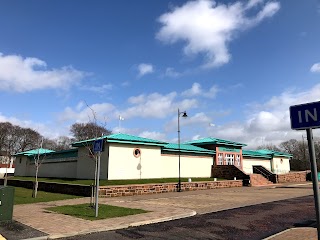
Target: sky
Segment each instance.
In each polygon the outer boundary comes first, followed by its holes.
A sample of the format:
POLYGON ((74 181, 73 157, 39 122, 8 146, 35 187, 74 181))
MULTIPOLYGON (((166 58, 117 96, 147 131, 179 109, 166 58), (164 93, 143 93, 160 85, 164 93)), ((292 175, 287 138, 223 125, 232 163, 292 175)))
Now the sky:
MULTIPOLYGON (((69 129, 73 123, 94 121, 116 133, 120 132, 177 143, 178 110, 187 112, 188 118, 180 118, 181 142, 206 137, 214 137, 242 142, 253 148, 265 144, 278 144, 292 138, 301 139, 305 132, 290 130, 289 106, 320 100, 320 0, 300 1, 259 0, 239 1, 215 1, 207 0, 181 1, 119 0, 115 1, 81 0, 54 1, 50 0, 0 0, 0 122, 8 121, 19 126, 32 128, 48 138, 56 138, 63 135, 71 136, 69 129)), ((320 136, 316 129, 315 136, 320 136)))

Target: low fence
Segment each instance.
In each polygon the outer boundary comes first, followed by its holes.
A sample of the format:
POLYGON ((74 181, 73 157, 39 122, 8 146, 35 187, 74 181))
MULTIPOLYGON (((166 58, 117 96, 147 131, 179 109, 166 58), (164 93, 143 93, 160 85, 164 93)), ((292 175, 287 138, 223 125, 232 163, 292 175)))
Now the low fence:
MULTIPOLYGON (((165 193, 172 192, 176 192, 178 187, 177 183, 165 183, 163 184, 138 184, 132 185, 110 186, 101 186, 100 188, 99 195, 102 197, 109 197, 130 196, 138 195, 155 194, 165 193)), ((241 187, 243 186, 242 180, 226 180, 224 181, 215 181, 199 182, 195 182, 181 183, 181 191, 190 191, 201 190, 222 188, 241 187)))
MULTIPOLYGON (((99 195, 101 197, 108 197, 129 196, 151 194, 155 194, 171 192, 176 192, 178 187, 177 183, 160 183, 158 184, 144 184, 124 185, 104 186, 100 186, 99 195)), ((92 192, 92 186, 85 185, 69 184, 49 182, 38 182, 38 190, 49 192, 60 193, 87 197, 91 196, 92 192)), ((197 182, 193 182, 181 183, 181 191, 190 191, 221 188, 242 187, 242 180, 226 180, 224 181, 215 181, 197 182)), ((25 180, 13 180, 8 179, 8 185, 18 187, 22 187, 26 188, 33 189, 33 182, 25 180)), ((0 179, 0 185, 3 185, 3 179, 0 179)))
POLYGON ((302 171, 298 172, 291 172, 284 174, 275 174, 270 177, 272 177, 271 181, 275 183, 283 183, 300 182, 304 182, 308 180, 308 178, 307 177, 310 172, 311 171, 302 171))

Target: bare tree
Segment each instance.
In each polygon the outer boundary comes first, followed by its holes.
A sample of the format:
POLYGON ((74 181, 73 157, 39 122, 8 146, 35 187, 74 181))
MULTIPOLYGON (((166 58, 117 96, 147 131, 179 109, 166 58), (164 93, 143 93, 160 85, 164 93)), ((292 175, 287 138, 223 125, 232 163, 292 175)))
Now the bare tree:
MULTIPOLYGON (((303 141, 299 141, 295 139, 291 139, 289 140, 281 143, 280 146, 284 151, 292 155, 292 160, 291 158, 290 165, 292 170, 307 170, 310 166, 309 167, 308 148, 307 144, 303 141)), ((316 151, 317 154, 320 151, 316 151)), ((316 143, 315 141, 315 145, 316 147, 316 143)))
POLYGON ((30 128, 22 128, 17 126, 15 130, 15 134, 17 141, 16 151, 22 151, 22 152, 26 150, 33 149, 42 138, 42 136, 36 131, 30 128))
POLYGON ((57 149, 53 149, 56 150, 67 150, 71 148, 72 139, 66 136, 61 136, 56 139, 55 140, 57 144, 57 149))
POLYGON ((265 149, 275 151, 281 151, 281 149, 277 146, 271 143, 267 144, 264 144, 257 147, 257 149, 265 149))
POLYGON ((66 136, 59 136, 59 137, 54 139, 44 138, 43 145, 44 148, 50 149, 55 151, 59 151, 71 149, 71 147, 72 139, 66 136))
POLYGON ((35 169, 35 180, 33 188, 32 197, 35 198, 37 197, 38 187, 38 177, 39 169, 44 160, 45 160, 46 156, 46 152, 43 148, 43 146, 44 138, 41 138, 41 139, 38 146, 37 152, 34 156, 33 154, 35 169))
POLYGON ((89 117, 90 123, 76 123, 72 125, 70 130, 76 140, 80 141, 83 140, 92 139, 92 141, 84 141, 82 145, 88 149, 89 157, 95 161, 95 181, 94 183, 95 187, 93 192, 93 196, 95 200, 95 212, 96 218, 98 215, 98 205, 99 179, 100 157, 100 153, 95 153, 93 147, 93 143, 104 135, 108 135, 112 133, 110 130, 106 129, 106 124, 102 125, 104 126, 98 124, 96 112, 91 107, 87 105, 87 107, 91 110, 92 118, 89 117))
POLYGON ((0 150, 3 151, 7 151, 7 146, 8 136, 11 131, 13 127, 13 125, 11 123, 7 122, 1 122, 0 125, 0 150))
POLYGON ((32 129, 28 128, 23 128, 19 126, 15 125, 10 124, 12 123, 7 122, 3 122, 1 123, 0 124, 0 150, 3 151, 9 152, 11 155, 20 152, 28 150, 35 148, 41 136, 38 132, 32 129))
POLYGON ((97 122, 96 117, 94 117, 94 121, 93 122, 85 123, 76 123, 71 126, 70 130, 73 135, 75 139, 75 140, 80 141, 82 140, 93 139, 98 136, 108 135, 111 134, 111 131, 107 129, 103 126, 98 125, 97 122))

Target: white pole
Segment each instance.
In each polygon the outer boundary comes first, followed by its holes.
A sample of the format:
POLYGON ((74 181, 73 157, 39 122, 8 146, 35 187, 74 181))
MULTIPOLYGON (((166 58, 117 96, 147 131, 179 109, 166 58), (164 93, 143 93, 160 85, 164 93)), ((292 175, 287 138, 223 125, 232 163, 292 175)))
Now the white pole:
POLYGON ((181 152, 180 147, 180 120, 179 122, 180 115, 180 111, 178 107, 178 155, 179 153, 178 157, 179 155, 178 161, 179 165, 178 166, 179 174, 178 178, 179 176, 178 187, 178 192, 181 192, 181 177, 180 173, 181 175, 180 170, 181 170, 180 167, 181 169, 180 162, 180 154, 181 156, 180 150, 181 152))
POLYGON ((100 171, 100 162, 101 152, 99 151, 98 155, 97 172, 97 177, 96 188, 95 203, 95 217, 98 217, 98 205, 99 191, 99 187, 100 171))

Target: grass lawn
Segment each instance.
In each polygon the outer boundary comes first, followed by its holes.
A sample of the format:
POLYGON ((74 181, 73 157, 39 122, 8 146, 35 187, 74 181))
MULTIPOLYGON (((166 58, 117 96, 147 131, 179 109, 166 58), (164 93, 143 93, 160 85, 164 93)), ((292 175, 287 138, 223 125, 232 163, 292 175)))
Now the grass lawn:
MULTIPOLYGON (((144 179, 122 180, 100 180, 100 186, 117 185, 141 184, 154 183, 167 183, 178 182, 178 178, 163 178, 161 179, 144 179)), ((94 183, 94 180, 90 180, 70 179, 46 178, 38 178, 39 181, 46 182, 54 182, 71 184, 75 184, 90 185, 94 183)), ((34 177, 13 177, 9 179, 25 180, 34 181, 34 177)), ((194 182, 199 181, 212 181, 215 179, 211 178, 192 178, 193 183, 194 182)), ((183 182, 187 182, 189 178, 181 178, 182 183, 183 182)), ((223 179, 217 179, 220 180, 225 180, 223 179)))
POLYGON ((38 191, 37 196, 37 198, 32 198, 32 190, 30 189, 15 187, 14 203, 15 205, 20 204, 25 204, 41 202, 46 202, 60 200, 70 199, 75 198, 79 198, 79 196, 69 195, 65 194, 53 193, 48 192, 38 191))
POLYGON ((120 207, 102 204, 99 204, 99 209, 98 216, 96 219, 95 214, 95 209, 88 204, 80 204, 78 205, 69 205, 54 207, 46 208, 46 210, 52 211, 63 214, 85 219, 88 220, 95 220, 119 217, 144 213, 149 212, 141 209, 136 209, 120 207))

